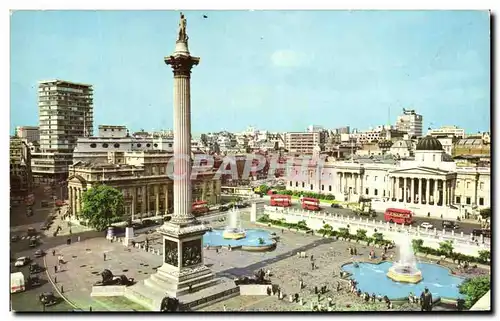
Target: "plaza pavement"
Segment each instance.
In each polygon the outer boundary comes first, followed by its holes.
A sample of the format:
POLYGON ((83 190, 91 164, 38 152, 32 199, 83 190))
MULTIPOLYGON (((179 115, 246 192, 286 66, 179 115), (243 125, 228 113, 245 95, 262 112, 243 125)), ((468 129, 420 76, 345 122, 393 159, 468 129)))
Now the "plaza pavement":
MULTIPOLYGON (((233 279, 239 276, 252 276, 258 269, 270 270, 272 274, 271 279, 273 283, 279 285, 285 295, 298 293, 304 299, 304 306, 289 302, 287 297, 283 300, 278 300, 276 296, 251 297, 241 296, 217 303, 201 310, 206 311, 245 311, 310 311, 310 303, 319 301, 314 292, 314 286, 320 287, 326 285, 329 291, 319 299, 323 305, 330 296, 337 310, 357 311, 387 310, 383 303, 366 304, 359 298, 346 292, 347 281, 339 279, 342 264, 354 260, 348 253, 348 247, 356 246, 358 252, 357 261, 366 261, 371 247, 285 230, 282 234, 281 230, 265 227, 271 232, 275 232, 280 239, 275 250, 268 252, 250 252, 222 249, 218 253, 214 250, 204 250, 204 263, 220 276, 225 276, 233 279), (297 258, 297 252, 306 252, 307 258, 297 258), (336 292, 336 286, 339 281, 344 291, 336 292), (301 290, 298 284, 302 278, 305 287, 301 290), (311 262, 312 254, 316 268, 312 271, 311 262)), ((142 249, 124 246, 120 243, 113 243, 103 238, 96 238, 57 247, 55 256, 49 251, 46 257, 46 266, 52 282, 57 275, 57 288, 64 287, 62 295, 76 306, 85 310, 91 305, 94 311, 121 310, 119 306, 92 299, 90 294, 93 284, 101 279, 100 272, 107 268, 115 275, 124 274, 138 281, 145 279, 155 272, 154 268, 162 265, 162 256, 146 252, 142 249), (54 268, 59 254, 63 255, 66 262, 62 272, 54 273, 54 268), (105 262, 102 256, 105 252, 107 257, 105 262)), ((150 241, 150 247, 161 249, 161 239, 157 233, 149 233, 147 237, 150 241)), ((247 221, 241 221, 245 228, 264 228, 252 224, 247 221)), ((224 226, 226 222, 213 222, 211 227, 220 228, 224 226)), ((397 309, 414 310, 419 307, 406 305, 397 309)), ((389 250, 388 255, 394 254, 397 260, 397 251, 389 250)), ((375 249, 377 257, 381 254, 381 249, 375 249)), ((146 236, 141 234, 138 239, 145 240, 146 236)))

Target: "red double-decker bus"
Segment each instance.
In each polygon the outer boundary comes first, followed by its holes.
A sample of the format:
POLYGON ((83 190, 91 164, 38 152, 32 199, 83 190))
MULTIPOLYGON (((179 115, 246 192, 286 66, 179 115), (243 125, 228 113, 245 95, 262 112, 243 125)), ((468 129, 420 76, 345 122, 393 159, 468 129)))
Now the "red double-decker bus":
POLYGON ((291 206, 291 196, 289 195, 283 195, 273 194, 275 195, 271 195, 270 204, 272 206, 287 207, 291 206))
POLYGON ((409 210, 403 209, 391 208, 387 208, 384 214, 384 218, 386 222, 411 225, 412 223, 413 216, 413 212, 409 210))
POLYGON ((204 214, 205 213, 209 212, 208 203, 205 201, 194 201, 192 205, 192 213, 196 215, 204 214))
POLYGON ((302 205, 302 208, 305 209, 313 211, 319 211, 320 209, 320 203, 319 199, 307 197, 303 197, 301 201, 302 205))

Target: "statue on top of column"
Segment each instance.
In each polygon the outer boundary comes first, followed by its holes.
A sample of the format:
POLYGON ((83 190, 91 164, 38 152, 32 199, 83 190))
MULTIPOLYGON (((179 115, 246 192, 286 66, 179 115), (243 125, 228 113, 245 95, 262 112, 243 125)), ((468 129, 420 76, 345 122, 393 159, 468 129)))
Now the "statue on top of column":
POLYGON ((180 19, 179 26, 178 38, 177 41, 180 42, 187 42, 188 38, 186 31, 187 21, 183 13, 181 11, 180 15, 180 19))

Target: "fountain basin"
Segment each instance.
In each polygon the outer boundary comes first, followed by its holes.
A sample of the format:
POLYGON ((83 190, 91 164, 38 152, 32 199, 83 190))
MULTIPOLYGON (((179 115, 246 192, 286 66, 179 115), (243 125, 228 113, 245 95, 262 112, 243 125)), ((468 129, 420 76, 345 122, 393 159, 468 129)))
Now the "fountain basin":
POLYGON ((228 239, 237 240, 242 239, 246 237, 246 232, 242 231, 234 230, 225 230, 222 235, 224 239, 228 239))
POLYGON ((386 295, 392 300, 406 298, 411 291, 418 295, 427 287, 431 292, 434 298, 438 297, 443 298, 452 299, 463 298, 463 295, 459 293, 459 286, 465 279, 461 277, 451 274, 451 271, 445 267, 430 263, 419 262, 416 267, 421 273, 423 278, 420 282, 416 283, 396 282, 386 276, 389 271, 393 266, 392 262, 370 263, 359 262, 357 269, 352 262, 342 266, 342 270, 348 272, 358 283, 358 288, 363 292, 375 293, 382 296, 386 295))
POLYGON ((391 279, 396 282, 408 283, 412 283, 414 284, 419 283, 423 279, 421 271, 417 270, 407 269, 405 267, 397 266, 393 266, 391 267, 390 267, 386 275, 391 279))
POLYGON ((203 238, 203 245, 209 248, 217 248, 230 246, 234 249, 239 249, 247 251, 266 251, 274 249, 276 245, 276 242, 270 232, 260 229, 249 229, 244 231, 245 235, 243 238, 225 238, 225 232, 228 230, 214 229, 212 231, 206 232, 203 238))

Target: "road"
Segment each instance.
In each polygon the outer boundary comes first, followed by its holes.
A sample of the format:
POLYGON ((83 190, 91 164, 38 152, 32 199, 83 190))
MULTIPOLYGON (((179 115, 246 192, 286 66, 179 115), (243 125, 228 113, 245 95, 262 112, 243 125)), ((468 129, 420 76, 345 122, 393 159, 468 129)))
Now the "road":
MULTIPOLYGON (((424 222, 427 222, 431 224, 440 231, 442 228, 442 224, 443 220, 434 218, 430 218, 415 216, 414 219, 414 223, 411 225, 416 227, 424 222)), ((479 223, 463 222, 459 222, 460 228, 455 230, 455 233, 459 233, 462 232, 466 235, 470 234, 475 229, 481 228, 479 223)), ((335 208, 324 206, 320 210, 331 213, 335 213, 346 216, 354 217, 358 217, 352 210, 343 208, 335 208)), ((375 217, 372 217, 378 221, 384 221, 384 214, 381 212, 377 212, 375 217)), ((302 207, 297 202, 293 202, 291 207, 300 209, 302 207)), ((263 204, 269 204, 268 201, 263 204)))

